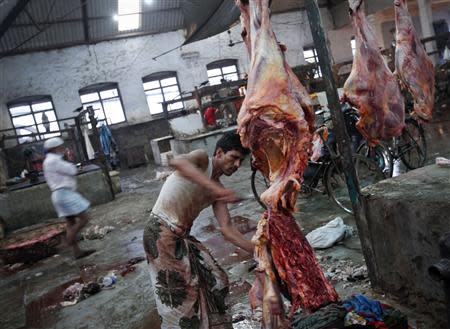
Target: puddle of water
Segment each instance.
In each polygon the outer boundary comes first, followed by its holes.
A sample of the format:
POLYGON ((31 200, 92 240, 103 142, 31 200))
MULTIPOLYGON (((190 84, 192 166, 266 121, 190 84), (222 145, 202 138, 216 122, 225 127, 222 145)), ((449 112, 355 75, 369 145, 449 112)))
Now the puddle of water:
POLYGON ((135 271, 136 268, 135 265, 145 261, 145 257, 135 257, 125 262, 122 262, 110 264, 100 264, 102 265, 94 264, 85 264, 80 267, 80 274, 82 279, 85 283, 93 281, 97 282, 98 278, 104 276, 112 271, 117 271, 117 273, 123 277, 130 273, 135 271))
POLYGON ((26 322, 26 328, 38 328, 43 327, 47 328, 54 323, 55 319, 52 319, 52 314, 57 310, 61 308, 60 304, 63 300, 63 293, 66 288, 77 282, 83 283, 81 277, 69 281, 52 290, 38 299, 30 303, 25 306, 26 322))

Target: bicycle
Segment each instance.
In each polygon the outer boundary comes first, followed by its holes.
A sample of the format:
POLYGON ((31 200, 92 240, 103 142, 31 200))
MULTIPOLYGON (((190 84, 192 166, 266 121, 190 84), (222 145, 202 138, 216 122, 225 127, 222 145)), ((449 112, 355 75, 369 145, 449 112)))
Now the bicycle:
POLYGON ((423 167, 427 159, 427 146, 424 131, 422 126, 418 121, 411 117, 408 117, 405 121, 405 128, 400 136, 393 138, 389 143, 383 142, 375 147, 371 147, 364 141, 358 148, 357 153, 372 159, 379 163, 380 169, 386 173, 388 177, 392 177, 393 172, 394 162, 400 159, 406 167, 407 169, 412 170, 423 167))
MULTIPOLYGON (((336 205, 349 214, 353 214, 342 163, 342 156, 335 151, 336 145, 333 141, 329 142, 325 140, 322 133, 319 133, 326 151, 320 160, 316 162, 312 161, 308 161, 308 166, 304 174, 304 179, 301 185, 301 192, 304 194, 312 194, 313 192, 326 193, 333 202, 336 205)), ((385 178, 383 173, 376 162, 360 154, 353 154, 353 160, 356 172, 361 188, 375 183, 385 178)), ((259 171, 252 167, 251 185, 254 196, 261 206, 266 209, 265 204, 261 201, 260 196, 269 186, 269 181, 259 171)))

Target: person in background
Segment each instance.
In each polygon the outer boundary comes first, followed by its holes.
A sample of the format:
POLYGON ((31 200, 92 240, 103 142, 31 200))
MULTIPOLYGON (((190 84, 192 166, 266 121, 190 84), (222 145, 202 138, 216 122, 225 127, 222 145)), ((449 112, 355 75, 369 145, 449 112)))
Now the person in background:
POLYGON ((213 129, 214 128, 217 126, 216 115, 218 109, 212 106, 211 106, 207 108, 204 114, 204 117, 208 127, 209 128, 213 129))
POLYGON ((78 245, 77 240, 77 235, 87 223, 89 219, 87 212, 90 207, 90 203, 76 191, 77 185, 76 177, 78 170, 74 164, 64 160, 63 158, 65 150, 64 141, 58 137, 47 139, 44 144, 44 149, 48 152, 43 163, 43 170, 46 181, 52 193, 51 199, 54 207, 59 217, 65 217, 67 226, 66 237, 68 246, 72 248, 74 256, 77 259, 87 256, 95 252, 95 250, 81 250, 78 245))

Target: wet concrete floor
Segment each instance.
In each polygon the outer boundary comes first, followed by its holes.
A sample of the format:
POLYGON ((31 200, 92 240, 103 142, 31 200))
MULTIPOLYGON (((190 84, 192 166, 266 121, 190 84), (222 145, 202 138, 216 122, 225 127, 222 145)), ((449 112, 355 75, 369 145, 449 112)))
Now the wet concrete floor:
MULTIPOLYGON (((2 265, 0 272, 0 300, 3 307, 0 319, 0 327, 4 329, 35 328, 48 328, 101 329, 105 328, 136 329, 158 329, 159 323, 151 288, 142 246, 142 231, 163 182, 155 180, 155 167, 144 167, 121 173, 122 192, 110 203, 95 207, 91 211, 92 221, 87 225, 113 226, 114 230, 101 239, 81 241, 81 247, 97 249, 96 253, 82 260, 74 261, 69 251, 61 247, 59 253, 32 265, 13 269, 2 265), (105 290, 72 306, 61 307, 62 293, 66 287, 76 282, 95 281, 113 270, 121 271, 125 276, 120 275, 113 289, 105 290), (129 260, 134 260, 136 264, 130 265, 129 260)), ((229 275, 232 286, 230 302, 235 328, 244 329, 259 328, 259 313, 250 311, 247 298, 247 293, 253 281, 253 275, 249 270, 253 262, 250 255, 225 241, 219 231, 211 209, 205 209, 195 223, 191 233, 206 245, 229 275)), ((326 274, 335 286, 339 294, 344 298, 356 293, 363 293, 397 306, 411 317, 416 328, 430 328, 426 316, 419 316, 385 296, 372 291, 365 270, 358 236, 355 234, 329 249, 316 252, 326 274), (356 269, 359 274, 355 279, 352 275, 356 269)), ((299 212, 296 216, 305 234, 339 216, 356 232, 354 219, 332 204, 326 195, 316 194, 307 198, 299 197, 299 212)), ((250 239, 263 210, 256 201, 250 200, 229 207, 235 223, 240 231, 250 239)), ((233 176, 224 178, 223 184, 245 194, 251 193, 250 182, 250 169, 247 164, 233 176)))

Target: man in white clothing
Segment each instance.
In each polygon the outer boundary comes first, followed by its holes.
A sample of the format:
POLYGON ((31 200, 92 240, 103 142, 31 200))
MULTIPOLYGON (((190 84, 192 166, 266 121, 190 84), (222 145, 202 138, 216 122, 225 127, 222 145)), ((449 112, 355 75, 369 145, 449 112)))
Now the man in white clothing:
POLYGON ((67 221, 67 230, 66 232, 67 244, 72 247, 75 258, 78 259, 92 254, 96 250, 81 250, 78 245, 77 240, 77 235, 86 224, 89 218, 87 212, 91 203, 87 200, 76 191, 77 186, 76 177, 78 170, 75 165, 63 159, 65 147, 64 142, 61 138, 57 137, 48 140, 44 143, 44 147, 48 153, 43 163, 43 169, 46 180, 49 187, 52 192, 52 202, 59 217, 65 217, 67 221))

